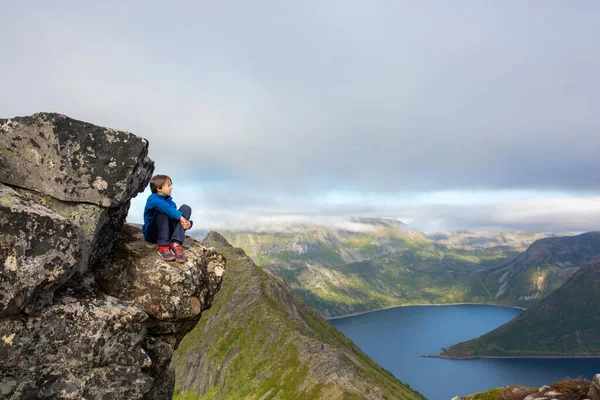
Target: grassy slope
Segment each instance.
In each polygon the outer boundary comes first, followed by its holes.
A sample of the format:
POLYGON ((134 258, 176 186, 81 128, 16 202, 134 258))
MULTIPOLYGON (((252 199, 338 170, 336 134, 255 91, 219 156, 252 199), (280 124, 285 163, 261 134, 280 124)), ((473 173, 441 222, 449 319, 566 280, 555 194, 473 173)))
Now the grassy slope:
POLYGON ((440 354, 445 357, 478 357, 482 356, 503 357, 526 356, 555 356, 578 357, 600 356, 600 285, 600 260, 596 260, 578 271, 572 278, 560 288, 510 322, 479 338, 452 346, 440 354))
POLYGON ((204 312, 201 321, 183 341, 174 356, 174 365, 177 371, 175 399, 320 399, 360 399, 364 398, 417 399, 422 397, 377 365, 322 317, 292 294, 284 283, 264 269, 255 265, 241 250, 230 247, 213 234, 204 243, 215 247, 227 258, 227 268, 222 289, 216 297, 211 309, 204 312))

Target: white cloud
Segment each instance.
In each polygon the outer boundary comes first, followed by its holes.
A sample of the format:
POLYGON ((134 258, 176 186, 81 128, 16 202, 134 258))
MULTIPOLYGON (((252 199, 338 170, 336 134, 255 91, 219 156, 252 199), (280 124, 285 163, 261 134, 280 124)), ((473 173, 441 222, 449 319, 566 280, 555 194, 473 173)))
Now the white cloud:
MULTIPOLYGON (((308 2, 214 3, 181 2, 168 6, 161 2, 102 2, 92 5, 64 0, 30 5, 16 1, 6 5, 0 31, 2 95, 0 105, 3 118, 45 110, 61 112, 78 119, 136 133, 150 139, 150 155, 157 163, 157 172, 172 174, 176 184, 201 188, 195 200, 203 221, 234 223, 249 218, 289 215, 400 215, 420 221, 411 215, 442 214, 434 220, 466 224, 469 214, 481 216, 471 224, 494 223, 514 226, 518 221, 484 215, 487 211, 499 216, 521 209, 484 205, 470 199, 469 210, 462 212, 460 200, 435 207, 433 193, 469 192, 476 200, 481 193, 531 192, 564 193, 577 197, 599 194, 600 132, 600 59, 596 38, 600 36, 600 4, 502 2, 493 5, 477 2, 385 2, 353 3, 332 1, 308 2), (429 207, 398 206, 395 196, 424 200, 429 207)), ((561 216, 548 210, 531 224, 546 216, 572 227, 585 223, 577 210, 561 216)))
MULTIPOLYGON (((364 228, 349 221, 351 217, 391 217, 409 224, 410 228, 427 232, 463 229, 485 229, 520 230, 542 232, 580 232, 600 229, 600 196, 573 196, 562 193, 518 191, 480 192, 468 192, 398 193, 394 195, 366 196, 336 193, 332 196, 326 192, 319 196, 300 196, 296 194, 260 197, 252 192, 230 198, 223 191, 180 185, 173 195, 178 204, 188 203, 192 207, 195 226, 202 229, 265 230, 289 230, 293 224, 308 224, 343 228, 349 230, 360 230, 364 228)), ((129 216, 130 221, 140 222, 147 193, 134 199, 129 216)))

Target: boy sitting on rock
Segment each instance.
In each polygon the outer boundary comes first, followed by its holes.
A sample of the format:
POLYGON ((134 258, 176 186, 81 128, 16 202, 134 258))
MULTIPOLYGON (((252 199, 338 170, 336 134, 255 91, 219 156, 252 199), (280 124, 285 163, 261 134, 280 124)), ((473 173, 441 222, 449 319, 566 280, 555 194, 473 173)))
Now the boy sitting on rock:
POLYGON ((144 224, 142 230, 145 240, 152 243, 156 243, 158 247, 158 252, 164 261, 170 261, 185 262, 186 258, 183 252, 182 246, 185 236, 185 231, 191 228, 193 223, 190 219, 191 215, 191 208, 187 205, 182 205, 178 210, 171 196, 173 187, 171 177, 164 175, 156 175, 151 179, 150 184, 152 194, 148 197, 144 211, 144 224))

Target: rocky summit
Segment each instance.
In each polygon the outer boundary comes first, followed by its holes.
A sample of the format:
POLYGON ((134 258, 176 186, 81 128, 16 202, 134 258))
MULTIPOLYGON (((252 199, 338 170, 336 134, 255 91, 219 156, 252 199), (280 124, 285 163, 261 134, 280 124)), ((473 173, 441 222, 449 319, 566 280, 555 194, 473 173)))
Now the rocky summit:
POLYGON ((139 226, 124 223, 130 204, 130 199, 146 187, 155 166, 148 156, 148 141, 130 133, 97 126, 58 114, 39 113, 31 116, 0 120, 0 294, 0 398, 16 399, 29 398, 168 399, 172 397, 175 375, 170 363, 173 352, 185 334, 193 328, 220 288, 225 266, 224 256, 190 238, 185 244, 188 260, 184 263, 166 263, 159 259, 154 245, 144 242, 139 226))

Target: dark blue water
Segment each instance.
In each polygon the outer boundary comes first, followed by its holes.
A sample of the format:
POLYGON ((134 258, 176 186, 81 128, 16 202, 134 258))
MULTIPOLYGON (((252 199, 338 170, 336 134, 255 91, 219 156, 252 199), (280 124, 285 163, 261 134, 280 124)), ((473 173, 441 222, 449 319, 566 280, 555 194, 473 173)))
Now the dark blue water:
POLYGON ((424 358, 420 355, 440 353, 441 348, 482 335, 515 317, 521 310, 511 308, 482 305, 460 305, 456 306, 414 306, 394 308, 331 321, 334 325, 380 365, 431 400, 448 400, 457 395, 461 396, 501 386, 513 384, 537 387, 563 379, 580 377, 591 379, 595 373, 600 373, 600 359, 505 359, 453 360, 424 358))

